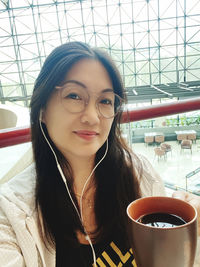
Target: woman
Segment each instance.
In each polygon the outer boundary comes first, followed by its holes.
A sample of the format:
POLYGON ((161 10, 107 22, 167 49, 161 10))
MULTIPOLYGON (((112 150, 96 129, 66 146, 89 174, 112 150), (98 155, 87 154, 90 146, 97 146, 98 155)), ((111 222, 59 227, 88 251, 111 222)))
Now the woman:
POLYGON ((86 43, 74 42, 58 46, 47 58, 36 81, 31 101, 31 128, 34 159, 35 163, 17 177, 4 186, 1 197, 0 230, 0 255, 5 266, 90 266, 96 261, 97 266, 136 266, 129 239, 129 223, 126 213, 126 207, 132 201, 142 196, 164 194, 164 187, 161 180, 144 157, 133 154, 122 140, 119 127, 122 106, 125 101, 125 96, 119 72, 109 57, 103 51, 89 47, 86 43))

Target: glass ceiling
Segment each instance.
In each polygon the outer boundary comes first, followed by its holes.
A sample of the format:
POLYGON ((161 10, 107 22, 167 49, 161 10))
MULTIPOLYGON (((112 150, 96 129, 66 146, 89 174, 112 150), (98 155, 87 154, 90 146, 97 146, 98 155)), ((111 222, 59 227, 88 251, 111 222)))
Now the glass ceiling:
POLYGON ((200 96, 200 0, 194 0, 94 0, 70 1, 42 0, 0 0, 0 99, 2 103, 10 101, 27 106, 32 92, 33 84, 46 57, 55 47, 63 43, 76 40, 86 42, 93 46, 97 46, 107 50, 115 61, 122 74, 129 101, 144 101, 148 99, 200 96))

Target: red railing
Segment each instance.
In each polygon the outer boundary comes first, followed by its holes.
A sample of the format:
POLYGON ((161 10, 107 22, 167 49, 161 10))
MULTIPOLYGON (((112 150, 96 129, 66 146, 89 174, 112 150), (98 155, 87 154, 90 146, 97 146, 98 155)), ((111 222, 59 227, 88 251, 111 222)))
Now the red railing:
POLYGON ((196 110, 200 110, 200 98, 196 98, 188 100, 183 100, 171 103, 167 103, 158 105, 151 106, 139 108, 136 109, 128 112, 124 112, 122 119, 122 123, 126 123, 132 121, 136 121, 149 119, 168 115, 172 115, 196 110))
POLYGON ((1 130, 0 131, 0 148, 14 145, 29 142, 30 140, 30 128, 27 126, 23 127, 18 127, 1 130))
MULTIPOLYGON (((121 123, 126 123, 132 121, 144 120, 163 116, 176 114, 190 111, 199 110, 200 108, 200 98, 194 98, 196 99, 184 100, 176 102, 163 104, 147 107, 138 108, 134 110, 128 112, 124 112, 123 114, 121 123)), ((12 128, 1 130, 0 131, 0 148, 14 145, 22 143, 29 142, 30 140, 30 128, 28 127, 22 127, 20 128, 12 128)))

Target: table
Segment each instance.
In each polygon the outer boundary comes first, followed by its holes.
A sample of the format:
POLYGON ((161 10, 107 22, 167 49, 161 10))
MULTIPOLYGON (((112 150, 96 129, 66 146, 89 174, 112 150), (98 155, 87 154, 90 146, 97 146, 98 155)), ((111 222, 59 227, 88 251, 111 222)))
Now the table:
POLYGON ((148 133, 144 133, 145 137, 154 136, 152 137, 159 136, 163 136, 164 134, 160 132, 150 132, 148 133))
POLYGON ((157 143, 163 142, 164 139, 164 134, 160 132, 147 132, 149 133, 144 133, 145 138, 143 139, 145 139, 145 143, 155 143, 159 142, 157 143), (158 136, 159 136, 163 137, 163 140, 161 141, 157 141, 154 139, 158 136))
POLYGON ((196 134, 196 131, 194 130, 182 130, 180 131, 176 131, 174 132, 178 135, 179 134, 187 134, 185 135, 192 134, 196 134))
POLYGON ((175 131, 176 135, 177 135, 177 139, 179 142, 185 139, 188 139, 196 140, 196 136, 197 132, 194 130, 183 130, 179 131, 175 131), (194 135, 192 139, 192 137, 189 138, 189 135, 194 135))

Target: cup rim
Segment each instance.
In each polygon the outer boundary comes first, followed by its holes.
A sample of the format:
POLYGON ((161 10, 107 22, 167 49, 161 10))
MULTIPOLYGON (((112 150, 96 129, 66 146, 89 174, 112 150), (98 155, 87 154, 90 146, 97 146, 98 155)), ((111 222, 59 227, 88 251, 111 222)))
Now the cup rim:
POLYGON ((197 220, 197 210, 194 206, 187 202, 183 200, 176 198, 164 196, 150 196, 146 197, 142 197, 131 202, 127 207, 126 212, 130 220, 138 225, 139 225, 146 228, 150 228, 156 230, 173 230, 182 228, 187 227, 195 221, 197 220), (194 215, 193 219, 188 222, 185 223, 185 224, 172 227, 156 227, 148 225, 142 223, 137 221, 137 220, 132 218, 130 214, 130 208, 133 204, 133 202, 135 203, 139 201, 142 201, 143 199, 148 200, 153 198, 158 200, 161 199, 170 199, 170 201, 173 199, 177 201, 179 201, 190 206, 194 211, 194 215))

